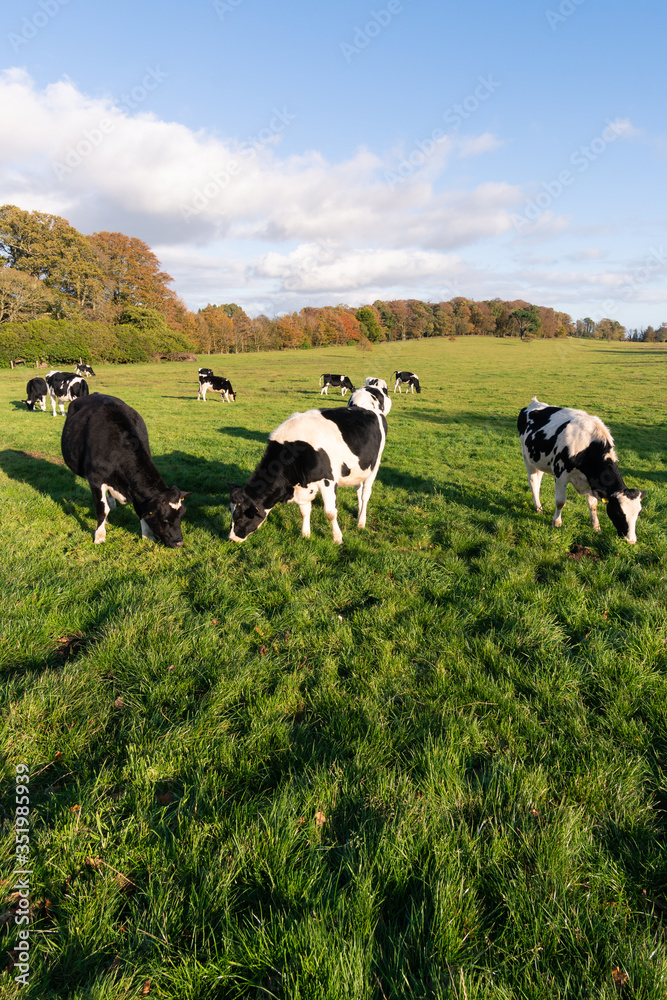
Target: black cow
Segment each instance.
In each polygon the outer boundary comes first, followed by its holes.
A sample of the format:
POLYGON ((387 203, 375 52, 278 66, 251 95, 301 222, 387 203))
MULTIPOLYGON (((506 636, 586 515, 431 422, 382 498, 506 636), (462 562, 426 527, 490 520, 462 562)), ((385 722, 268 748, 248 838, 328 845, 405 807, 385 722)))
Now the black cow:
POLYGON ((395 371, 394 374, 396 380, 394 390, 394 394, 398 387, 399 393, 400 395, 402 393, 401 386, 405 383, 410 389, 413 395, 416 389, 416 393, 421 393, 421 389, 417 375, 414 373, 406 371, 395 371))
POLYGON ((65 416, 64 402, 89 395, 89 389, 85 378, 72 373, 53 370, 46 375, 46 380, 53 410, 53 416, 56 417, 56 401, 60 407, 61 415, 65 416))
POLYGON ((346 408, 316 409, 294 414, 270 434, 264 455, 245 487, 233 487, 229 497, 232 522, 229 539, 241 543, 262 524, 276 503, 298 503, 302 518, 302 537, 310 537, 311 504, 318 492, 322 494, 325 513, 331 523, 334 543, 342 543, 342 535, 337 519, 336 495, 338 486, 354 486, 358 494, 358 528, 365 528, 367 505, 378 470, 387 432, 386 414, 392 408, 389 396, 380 390, 363 388, 355 391, 346 408))
POLYGON ((141 521, 142 538, 157 539, 169 547, 183 546, 181 521, 186 509, 183 501, 192 495, 173 486, 169 489, 151 459, 146 425, 140 414, 117 397, 94 393, 74 400, 69 409, 62 435, 62 453, 68 467, 77 475, 87 479, 93 493, 97 523, 94 538, 95 543, 105 542, 107 517, 116 500, 123 504, 131 501, 141 521))
POLYGON ((236 396, 231 383, 227 378, 210 374, 202 374, 200 369, 198 399, 206 400, 206 392, 209 390, 221 393, 221 401, 227 401, 234 402, 236 396))
POLYGON ((79 362, 76 367, 75 371, 77 375, 87 377, 91 376, 95 378, 96 374, 91 366, 79 362))
POLYGON ((341 388, 341 393, 343 397, 347 391, 354 392, 355 388, 347 376, 338 374, 321 374, 318 385, 322 386, 320 395, 324 394, 328 395, 328 386, 341 388))
POLYGON ((547 405, 540 402, 534 397, 529 405, 520 411, 517 422, 523 456, 536 511, 541 512, 540 489, 543 473, 549 471, 555 478, 555 513, 552 525, 559 527, 562 523, 561 513, 566 501, 567 483, 571 483, 580 495, 586 495, 592 529, 600 531, 597 509, 598 501, 606 502, 607 512, 619 535, 633 545, 636 541, 636 524, 645 492, 626 487, 619 469, 612 436, 609 430, 600 419, 581 410, 547 405))
POLYGON ((48 393, 48 387, 44 378, 40 377, 34 377, 28 381, 26 388, 27 398, 25 401, 29 410, 34 411, 36 402, 40 404, 42 411, 46 411, 46 397, 48 393))

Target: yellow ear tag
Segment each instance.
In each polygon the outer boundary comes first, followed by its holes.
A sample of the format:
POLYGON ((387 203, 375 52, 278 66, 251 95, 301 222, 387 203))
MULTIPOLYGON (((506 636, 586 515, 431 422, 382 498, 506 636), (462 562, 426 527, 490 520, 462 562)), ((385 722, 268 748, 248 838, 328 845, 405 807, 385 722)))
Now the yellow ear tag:
POLYGON ((604 504, 607 504, 608 501, 606 499, 602 498, 601 499, 604 504))

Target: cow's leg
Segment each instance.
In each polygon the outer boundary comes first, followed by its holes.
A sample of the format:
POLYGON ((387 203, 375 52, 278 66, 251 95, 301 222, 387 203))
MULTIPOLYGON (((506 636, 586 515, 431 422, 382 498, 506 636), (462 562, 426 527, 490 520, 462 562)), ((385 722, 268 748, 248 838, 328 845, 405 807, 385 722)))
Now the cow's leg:
POLYGON ((321 395, 324 394, 328 396, 328 383, 325 383, 325 384, 321 390, 321 395))
POLYGON ((567 475, 559 477, 555 479, 555 512, 553 520, 553 525, 559 528, 562 524, 562 510, 566 503, 567 475))
POLYGON ((304 538, 310 538, 310 522, 312 505, 311 501, 304 501, 298 504, 301 513, 302 521, 302 529, 301 533, 304 538))
POLYGON ((155 541, 155 537, 151 529, 145 520, 142 518, 140 521, 142 536, 142 540, 155 541))
POLYGON ((50 393, 51 405, 52 403, 53 416, 55 417, 57 416, 56 409, 56 398, 54 394, 50 393))
POLYGON ((202 397, 201 395, 201 397, 205 403, 206 399, 206 392, 208 387, 206 386, 205 386, 201 388, 202 397))
POLYGON ((399 388, 400 382, 401 381, 397 379, 395 385, 393 392, 395 393, 397 388, 399 388))
POLYGON ((40 403, 42 411, 45 412, 46 410, 46 396, 42 396, 41 399, 40 403))
POLYGON ((95 484, 89 481, 93 495, 97 525, 94 535, 94 541, 96 545, 106 540, 106 528, 108 515, 111 508, 107 500, 106 487, 102 484, 95 484))
POLYGON ((597 513, 598 500, 591 494, 586 494, 586 497, 589 509, 591 527, 597 532, 601 531, 601 530, 597 513))
POLYGON ((341 544, 343 539, 342 534, 337 519, 337 506, 336 502, 337 498, 336 484, 332 483, 327 487, 322 485, 320 489, 322 496, 325 514, 331 524, 333 537, 333 541, 337 544, 341 544))
POLYGON ((197 398, 199 401, 202 397, 202 390, 201 385, 199 385, 198 390, 198 394, 197 398))
POLYGON ((59 398, 58 402, 60 410, 62 416, 65 416, 65 412, 64 403, 65 398, 63 397, 64 398, 59 398))
POLYGON ((357 487, 358 511, 358 521, 357 523, 359 528, 365 528, 366 524, 367 505, 371 495, 372 487, 378 470, 357 487))
POLYGON ((543 471, 527 465, 528 479, 529 485, 533 496, 535 509, 538 512, 542 513, 542 507, 540 501, 540 495, 541 483, 543 475, 543 471))

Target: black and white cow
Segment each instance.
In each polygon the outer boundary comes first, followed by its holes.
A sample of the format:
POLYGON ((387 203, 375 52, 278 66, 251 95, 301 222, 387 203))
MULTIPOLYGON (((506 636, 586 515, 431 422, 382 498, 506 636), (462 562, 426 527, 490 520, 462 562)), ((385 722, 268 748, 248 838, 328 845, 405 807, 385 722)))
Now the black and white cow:
POLYGON ((354 486, 358 494, 358 528, 365 528, 368 500, 378 471, 387 433, 386 413, 391 409, 391 399, 379 389, 356 389, 346 408, 316 409, 294 414, 270 434, 264 455, 245 487, 233 487, 230 496, 232 522, 229 539, 241 543, 262 524, 275 504, 293 502, 299 505, 302 518, 302 537, 310 537, 311 503, 318 493, 322 494, 325 513, 331 523, 334 543, 342 543, 342 535, 337 519, 337 486, 354 486))
POLYGON ((162 541, 167 547, 179 547, 183 545, 181 521, 186 509, 183 501, 191 495, 175 486, 168 488, 151 458, 146 425, 140 414, 118 398, 97 393, 74 400, 69 408, 61 439, 62 454, 68 467, 77 475, 87 479, 93 494, 97 523, 94 538, 95 543, 105 542, 107 516, 117 500, 121 503, 132 502, 141 522, 142 538, 162 541))
POLYGON ((25 401, 29 410, 34 411, 36 402, 41 406, 42 411, 46 411, 46 397, 48 393, 48 387, 44 378, 40 377, 34 377, 28 381, 26 388, 27 397, 25 401))
POLYGON ((213 370, 209 368, 202 367, 198 369, 198 374, 201 378, 202 375, 207 375, 211 376, 214 374, 213 370))
POLYGON ((341 388, 341 393, 344 398, 346 391, 354 392, 355 388, 347 376, 338 374, 321 374, 318 384, 322 387, 320 395, 324 394, 328 395, 328 387, 331 386, 337 388, 341 388))
POLYGON ((383 379, 372 377, 367 377, 365 380, 365 387, 373 387, 386 390, 388 391, 388 387, 387 383, 383 379))
POLYGON ((96 377, 96 373, 94 371, 92 367, 86 364, 79 362, 76 367, 75 371, 77 375, 87 377, 96 377))
POLYGON ((410 389, 413 395, 416 389, 416 393, 421 393, 421 389, 417 375, 414 373, 406 371, 395 371, 394 374, 396 380, 394 390, 393 390, 395 394, 397 387, 400 395, 402 393, 401 386, 405 383, 410 389))
POLYGON ((518 421, 522 452, 536 511, 541 512, 540 487, 544 471, 555 476, 555 513, 552 525, 559 527, 562 523, 561 513, 566 501, 567 484, 571 483, 580 495, 586 495, 592 529, 600 531, 597 509, 598 501, 602 499, 619 536, 632 544, 636 543, 636 524, 645 492, 626 487, 619 469, 611 433, 600 419, 581 410, 552 406, 540 402, 534 397, 528 406, 520 411, 518 421))
POLYGON ((83 397, 89 394, 88 384, 84 378, 73 373, 53 370, 45 376, 53 410, 53 416, 56 417, 56 401, 60 407, 61 415, 65 416, 64 403, 79 397, 83 397))
POLYGON ((197 398, 206 401, 206 392, 209 390, 221 393, 221 401, 235 401, 235 393, 230 382, 227 378, 210 374, 199 374, 199 389, 197 398))

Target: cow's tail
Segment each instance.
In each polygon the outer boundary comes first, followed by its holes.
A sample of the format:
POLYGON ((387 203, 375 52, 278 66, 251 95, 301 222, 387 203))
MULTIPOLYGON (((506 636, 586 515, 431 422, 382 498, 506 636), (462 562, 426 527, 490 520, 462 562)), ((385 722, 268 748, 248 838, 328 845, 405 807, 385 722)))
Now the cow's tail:
POLYGON ((322 382, 323 376, 322 374, 319 379, 319 387, 323 386, 322 385, 322 382))

